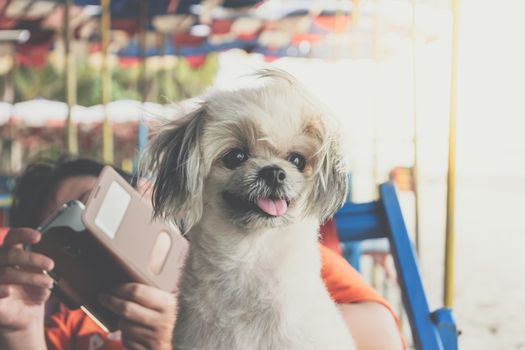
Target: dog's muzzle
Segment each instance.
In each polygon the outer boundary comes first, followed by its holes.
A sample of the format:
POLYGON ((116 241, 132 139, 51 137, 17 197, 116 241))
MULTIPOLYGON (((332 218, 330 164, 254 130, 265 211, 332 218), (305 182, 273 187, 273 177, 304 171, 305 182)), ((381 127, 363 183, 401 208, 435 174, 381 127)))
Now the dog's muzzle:
POLYGON ((273 189, 279 186, 283 183, 286 178, 286 173, 282 168, 275 166, 269 166, 262 168, 259 172, 259 176, 266 184, 268 186, 273 189))
POLYGON ((277 166, 273 165, 264 167, 258 171, 256 180, 251 189, 250 193, 245 194, 227 191, 223 192, 223 198, 228 205, 238 213, 251 213, 260 215, 271 218, 284 216, 287 212, 290 202, 285 190, 287 175, 283 169, 277 166))

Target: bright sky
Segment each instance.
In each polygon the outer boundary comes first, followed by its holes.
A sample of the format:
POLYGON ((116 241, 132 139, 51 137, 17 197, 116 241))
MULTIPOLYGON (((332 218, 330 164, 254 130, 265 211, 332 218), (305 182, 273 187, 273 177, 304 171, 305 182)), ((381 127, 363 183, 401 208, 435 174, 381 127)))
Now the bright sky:
POLYGON ((460 39, 458 127, 459 137, 464 139, 458 141, 458 160, 467 173, 472 170, 497 175, 525 177, 525 91, 525 22, 522 17, 525 12, 525 2, 520 0, 480 1, 469 0, 464 2, 460 8, 460 39))
MULTIPOLYGON (((460 29, 458 80, 457 141, 458 176, 505 177, 525 177, 525 65, 525 22, 520 18, 525 11, 525 2, 517 0, 489 1, 460 0, 460 29)), ((413 131, 413 109, 414 93, 411 43, 409 39, 398 41, 399 52, 377 63, 366 59, 326 62, 316 60, 280 59, 275 64, 291 72, 301 80, 337 114, 343 122, 350 143, 351 157, 356 175, 369 179, 376 161, 378 181, 383 181, 389 169, 396 165, 409 166, 413 163, 412 139, 413 131), (377 152, 374 161, 374 138, 377 152)), ((427 40, 422 36, 418 38, 416 55, 417 81, 416 97, 420 170, 422 176, 442 176, 446 173, 450 77, 450 38, 451 18, 446 9, 421 6, 418 10, 418 27, 437 32, 438 40, 427 40)), ((248 72, 263 62, 260 58, 239 53, 226 53, 221 60, 221 70, 217 81, 219 85, 229 83, 231 77, 248 72), (239 55, 246 58, 239 64, 239 55)), ((387 34, 380 39, 386 44, 393 39, 387 34)), ((411 9, 405 6, 405 12, 411 9)))

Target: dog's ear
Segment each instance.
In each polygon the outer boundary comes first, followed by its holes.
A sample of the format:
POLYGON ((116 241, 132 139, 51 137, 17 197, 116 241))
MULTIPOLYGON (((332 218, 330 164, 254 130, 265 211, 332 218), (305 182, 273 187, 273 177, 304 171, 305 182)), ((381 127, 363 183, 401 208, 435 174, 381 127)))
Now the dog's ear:
POLYGON ((344 204, 346 198, 348 186, 348 173, 346 163, 343 154, 343 150, 341 145, 337 138, 329 138, 322 148, 319 151, 317 155, 318 162, 314 176, 314 185, 306 206, 306 212, 317 216, 323 222, 333 216, 338 209, 344 204))
POLYGON ((200 220, 203 208, 204 166, 200 148, 200 136, 205 117, 204 107, 182 118, 165 125, 148 146, 141 162, 141 172, 154 175, 154 183, 152 193, 152 200, 155 216, 173 220, 186 231, 200 220))

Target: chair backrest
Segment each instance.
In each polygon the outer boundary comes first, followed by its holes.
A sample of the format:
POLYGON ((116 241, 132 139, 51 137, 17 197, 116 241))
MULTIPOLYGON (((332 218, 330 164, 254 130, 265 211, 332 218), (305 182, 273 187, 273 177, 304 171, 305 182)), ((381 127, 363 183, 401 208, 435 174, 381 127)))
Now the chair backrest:
POLYGON ((430 312, 417 261, 406 227, 393 183, 388 182, 380 185, 380 199, 374 202, 361 204, 347 203, 336 213, 335 217, 339 238, 341 242, 357 241, 375 238, 388 238, 404 302, 416 348, 424 350, 457 350, 457 335, 455 323, 450 309, 442 308, 433 313, 430 312))

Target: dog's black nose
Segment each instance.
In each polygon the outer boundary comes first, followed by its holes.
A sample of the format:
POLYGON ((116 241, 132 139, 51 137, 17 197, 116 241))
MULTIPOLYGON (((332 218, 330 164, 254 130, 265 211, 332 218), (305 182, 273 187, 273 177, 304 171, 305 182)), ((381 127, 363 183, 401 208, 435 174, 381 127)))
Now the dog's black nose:
POLYGON ((286 175, 285 171, 281 168, 276 166, 269 166, 262 168, 259 172, 259 176, 270 186, 274 186, 280 184, 286 179, 286 175))

